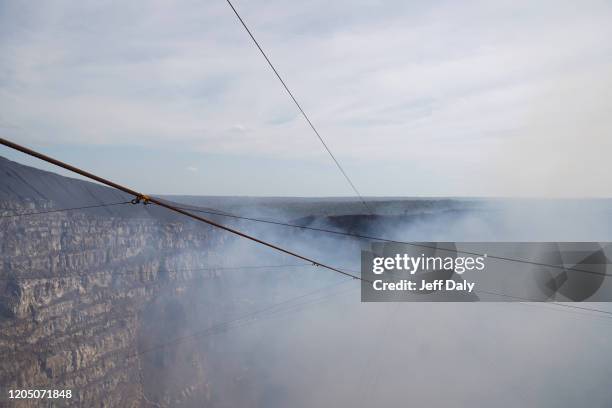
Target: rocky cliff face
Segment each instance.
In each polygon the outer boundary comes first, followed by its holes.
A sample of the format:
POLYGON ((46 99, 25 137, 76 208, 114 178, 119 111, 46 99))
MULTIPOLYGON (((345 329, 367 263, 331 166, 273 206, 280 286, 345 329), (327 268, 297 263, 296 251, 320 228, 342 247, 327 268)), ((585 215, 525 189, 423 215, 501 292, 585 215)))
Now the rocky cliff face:
MULTIPOLYGON (((39 406, 48 403, 35 400, 6 401, 7 389, 72 389, 73 398, 69 401, 55 400, 54 406, 122 407, 149 406, 205 406, 210 397, 206 358, 201 348, 189 342, 178 344, 170 350, 159 346, 188 332, 194 324, 204 325, 213 322, 213 314, 192 313, 203 292, 218 273, 208 266, 221 264, 221 259, 215 259, 215 248, 229 237, 225 234, 212 234, 207 226, 179 219, 154 217, 141 208, 128 204, 113 212, 83 210, 21 217, 8 217, 14 213, 61 207, 56 202, 47 199, 39 186, 38 194, 16 193, 13 188, 4 188, 0 208, 0 336, 0 383, 3 395, 0 401, 17 406, 39 406)), ((78 188, 103 189, 99 186, 67 179, 65 183, 74 195, 81 197, 78 188)), ((8 178, 16 176, 4 172, 2 183, 6 187, 8 178)))

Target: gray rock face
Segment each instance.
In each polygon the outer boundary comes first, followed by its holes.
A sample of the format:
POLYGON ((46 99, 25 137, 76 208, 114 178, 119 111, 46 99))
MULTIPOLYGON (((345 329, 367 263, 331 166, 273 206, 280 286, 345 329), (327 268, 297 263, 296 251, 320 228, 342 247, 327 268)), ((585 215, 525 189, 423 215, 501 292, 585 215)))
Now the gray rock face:
MULTIPOLYGON (((177 345, 161 367, 156 361, 166 352, 144 352, 156 344, 185 332, 194 321, 187 318, 190 299, 197 297, 199 288, 215 276, 215 271, 192 271, 220 261, 214 258, 215 250, 227 238, 226 234, 212 234, 210 228, 175 217, 156 217, 141 205, 109 210, 63 212, 23 217, 5 217, 17 212, 66 207, 124 200, 126 196, 101 186, 26 167, 0 158, 0 216, 0 273, 0 386, 5 400, 7 389, 72 389, 73 397, 66 405, 96 407, 149 406, 150 396, 160 403, 176 406, 206 405, 208 369, 200 350, 191 344, 177 345), (183 374, 173 382, 164 382, 163 371, 170 372, 180 369, 183 374)), ((15 406, 40 406, 40 400, 23 400, 15 406)), ((205 324, 213 320, 213 315, 198 318, 198 324, 205 324)))

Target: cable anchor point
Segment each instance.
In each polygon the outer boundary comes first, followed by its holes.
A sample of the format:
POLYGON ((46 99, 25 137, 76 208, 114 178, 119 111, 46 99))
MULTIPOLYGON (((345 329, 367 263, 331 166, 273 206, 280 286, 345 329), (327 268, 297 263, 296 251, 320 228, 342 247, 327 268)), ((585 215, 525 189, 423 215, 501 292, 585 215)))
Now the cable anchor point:
POLYGON ((137 196, 133 199, 131 201, 132 204, 138 204, 142 202, 144 206, 150 204, 150 200, 149 196, 142 194, 138 196, 137 196))

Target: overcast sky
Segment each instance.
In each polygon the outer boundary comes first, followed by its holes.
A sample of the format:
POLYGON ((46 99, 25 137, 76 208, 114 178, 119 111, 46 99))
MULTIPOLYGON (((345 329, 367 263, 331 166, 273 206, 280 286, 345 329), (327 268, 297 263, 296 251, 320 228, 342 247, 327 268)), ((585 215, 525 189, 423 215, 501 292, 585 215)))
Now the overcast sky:
MULTIPOLYGON (((612 196, 612 2, 500 1, 290 1, 236 0, 235 4, 363 195, 423 196, 427 195, 480 196, 612 196)), ((233 195, 351 195, 351 191, 234 16, 224 0, 192 1, 91 1, 0 2, 0 133, 4 136, 150 193, 233 195)), ((0 155, 26 163, 34 163, 2 147, 0 155)))

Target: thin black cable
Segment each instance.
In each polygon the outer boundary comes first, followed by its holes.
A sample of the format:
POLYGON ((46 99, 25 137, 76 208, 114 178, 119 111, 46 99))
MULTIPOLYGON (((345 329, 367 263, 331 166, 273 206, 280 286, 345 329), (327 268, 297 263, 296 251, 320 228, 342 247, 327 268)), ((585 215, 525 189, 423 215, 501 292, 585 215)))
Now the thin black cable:
MULTIPOLYGON (((478 289, 474 289, 475 293, 494 295, 502 297, 519 301, 522 303, 527 302, 532 303, 535 305, 544 305, 548 304, 567 308, 583 310, 612 315, 612 311, 609 311, 595 308, 591 308, 584 306, 574 306, 565 302, 545 301, 541 301, 533 299, 516 296, 498 292, 484 290, 478 289)), ((391 274, 395 276, 399 276, 393 271, 387 271, 391 274)), ((551 309, 561 312, 568 312, 567 310, 551 309)), ((607 316, 601 316, 607 318, 607 316)))
MULTIPOLYGON (((288 311, 297 307, 320 301, 333 295, 332 293, 313 300, 300 303, 292 304, 291 303, 345 283, 351 281, 351 279, 346 279, 341 281, 289 299, 262 308, 223 322, 216 323, 202 330, 169 340, 165 342, 154 345, 149 348, 132 353, 126 355, 125 360, 136 357, 157 350, 173 346, 192 339, 208 337, 208 336, 218 334, 229 329, 242 327, 260 316, 266 316, 288 311), (289 304, 286 308, 279 309, 277 307, 289 304)), ((583 307, 577 307, 578 309, 610 314, 611 312, 583 307)), ((493 292, 489 292, 481 291, 481 292, 523 300, 528 300, 525 299, 493 292)), ((552 305, 572 307, 568 305, 561 303, 549 303, 552 305)), ((89 369, 91 367, 85 367, 77 371, 89 369)), ((563 310, 555 309, 560 312, 563 310)), ((71 375, 76 372, 70 372, 71 375)), ((593 317, 597 315, 589 315, 593 317)), ((59 384, 59 381, 54 384, 59 384)), ((63 377, 67 374, 66 372, 63 377)))
MULTIPOLYGON (((75 277, 86 277, 106 274, 110 277, 135 274, 134 275, 141 273, 141 271, 133 270, 129 270, 131 271, 119 272, 100 271, 94 272, 82 272, 71 274, 47 275, 49 276, 38 275, 2 277, 0 277, 0 281, 4 281, 8 280, 13 281, 55 279, 67 279, 75 277)), ((166 270, 163 272, 190 272, 214 270, 231 270, 254 269, 279 268, 302 267, 315 267, 311 264, 277 264, 275 265, 259 265, 231 266, 227 267, 223 266, 211 266, 196 268, 166 270)))
POLYGON ((29 216, 52 213, 63 212, 78 210, 94 208, 107 207, 121 205, 126 204, 130 204, 132 201, 126 201, 122 202, 119 202, 102 204, 86 206, 67 208, 50 210, 46 211, 36 212, 27 212, 15 214, 7 215, 1 215, 0 218, 8 218, 29 216))
POLYGON ((493 295, 526 302, 531 302, 535 304, 548 304, 573 309, 589 311, 596 312, 608 315, 612 315, 612 311, 604 310, 600 309, 574 305, 567 302, 538 302, 532 299, 511 295, 490 291, 479 289, 477 290, 473 290, 477 293, 481 293, 493 295))
MULTIPOLYGON (((156 344, 146 349, 130 353, 126 353, 130 350, 125 350, 126 354, 123 360, 125 361, 153 351, 176 345, 189 340, 197 338, 202 338, 217 334, 230 328, 232 324, 249 322, 258 317, 267 316, 288 311, 297 307, 302 306, 328 298, 337 292, 331 293, 309 301, 296 302, 344 284, 354 279, 344 279, 339 281, 300 295, 286 299, 281 301, 221 322, 215 323, 204 329, 200 330, 156 344), (278 309, 282 306, 286 307, 278 309)), ((77 372, 81 372, 91 367, 84 367, 78 370, 64 373, 54 384, 61 384, 61 380, 65 379, 68 374, 73 375, 77 372)), ((111 352, 120 352, 125 349, 116 349, 111 352)), ((36 387, 40 387, 49 386, 40 384, 36 387)))
MULTIPOLYGON (((231 320, 214 324, 205 329, 158 344, 127 356, 126 359, 135 357, 160 349, 175 345, 194 338, 203 337, 216 334, 225 330, 233 324, 252 319, 262 314, 266 316, 286 311, 296 307, 300 306, 329 297, 331 293, 320 298, 298 304, 291 304, 291 302, 302 299, 343 284, 349 282, 350 278, 341 281, 310 292, 263 308, 231 320), (287 308, 276 310, 275 309, 288 303, 290 304, 287 308)), ((553 305, 579 309, 612 315, 612 312, 599 309, 584 307, 574 307, 565 303, 553 302, 544 302, 553 305)), ((526 299, 498 293, 480 291, 482 292, 517 299, 531 301, 526 299)), ((533 304, 540 304, 538 301, 533 304)), ((562 312, 562 310, 557 309, 557 311, 562 312)), ((590 315, 593 317, 598 315, 590 315)))
POLYGON ((193 338, 209 335, 211 331, 226 327, 227 325, 247 319, 251 319, 269 311, 273 311, 280 306, 290 304, 290 307, 295 307, 291 303, 296 301, 313 295, 346 283, 350 281, 350 279, 345 279, 340 281, 301 295, 280 302, 246 314, 228 321, 215 324, 205 329, 199 331, 193 332, 188 335, 176 338, 166 342, 162 343, 156 345, 128 356, 126 358, 134 357, 162 348, 193 338))
POLYGON ((357 275, 346 272, 334 267, 276 245, 240 231, 221 224, 179 208, 158 198, 149 196, 127 187, 101 177, 59 160, 3 138, 0 138, 0 144, 47 162, 108 186, 124 192, 135 197, 132 203, 154 204, 217 228, 257 243, 272 249, 313 264, 337 273, 343 275, 351 277, 357 280, 371 282, 357 275))
MULTIPOLYGON (((231 218, 287 227, 326 233, 369 240, 392 243, 401 244, 428 249, 479 256, 484 256, 484 254, 468 251, 462 251, 455 249, 444 248, 411 242, 396 240, 368 235, 358 234, 323 228, 312 227, 272 220, 261 219, 252 217, 240 216, 226 213, 186 207, 181 207, 179 204, 178 208, 180 208, 195 212, 199 212, 231 218)), ((487 258, 533 265, 547 267, 569 271, 573 271, 605 276, 612 276, 612 273, 600 272, 574 268, 569 268, 559 265, 555 265, 513 258, 487 254, 487 258)))
MULTIPOLYGON (((431 246, 404 241, 395 240, 374 236, 350 233, 347 232, 292 224, 274 220, 261 219, 252 217, 240 216, 218 210, 213 211, 189 207, 183 207, 178 204, 178 208, 186 210, 231 218, 263 223, 326 233, 376 241, 403 244, 418 247, 471 255, 482 256, 483 254, 467 251, 462 251, 431 246)), ((574 271, 606 276, 612 276, 612 274, 573 268, 567 268, 563 266, 498 256, 487 254, 488 258, 528 264, 536 266, 541 266, 570 271, 574 271)), ((18 217, 68 211, 92 208, 112 206, 133 203, 130 201, 121 202, 88 206, 61 209, 39 212, 0 216, 0 218, 18 217)), ((68 276, 72 275, 62 275, 56 277, 68 276)), ((0 278, 0 280, 5 280, 8 278, 0 278)))
MULTIPOLYGON (((258 321, 257 319, 267 318, 271 316, 294 311, 300 311, 305 306, 318 303, 333 296, 345 293, 355 289, 356 288, 350 288, 343 291, 338 291, 329 293, 310 300, 304 300, 298 303, 289 304, 287 307, 277 309, 276 306, 281 305, 285 302, 266 308, 271 310, 263 310, 267 313, 259 313, 257 312, 231 320, 227 322, 222 322, 206 329, 202 335, 190 336, 180 341, 188 340, 195 337, 206 337, 222 333, 232 329, 241 328, 258 321)), ((160 348, 164 348, 173 344, 161 344, 159 344, 160 348)), ((145 349, 141 354, 147 353, 156 349, 145 349)), ((348 279, 341 282, 341 284, 349 281, 348 279)))
POLYGON ((236 16, 256 46, 267 62, 270 67, 305 119, 323 146, 355 193, 369 213, 373 213, 368 205, 356 187, 330 149, 293 94, 279 73, 250 30, 243 19, 230 0, 226 0, 236 16))
MULTIPOLYGON (((261 265, 223 266, 210 266, 198 268, 176 269, 167 270, 164 272, 191 272, 213 270, 232 270, 255 269, 306 267, 315 267, 311 264, 276 264, 274 265, 261 265)), ((565 302, 542 302, 531 299, 490 291, 476 289, 475 292, 503 297, 525 302, 541 303, 582 310, 608 314, 612 315, 612 311, 608 311, 600 309, 572 305, 565 302)), ((67 274, 48 276, 32 276, 0 278, 0 281, 5 280, 31 280, 54 279, 63 279, 73 277, 99 275, 108 273, 110 277, 132 274, 137 274, 141 271, 129 271, 118 273, 109 273, 106 271, 100 271, 98 272, 86 272, 75 274, 67 274)), ((157 280, 150 283, 158 284, 165 283, 157 280)))
MULTIPOLYGON (((196 215, 176 206, 154 197, 150 197, 129 188, 103 178, 48 156, 0 137, 0 144, 6 146, 73 172, 124 192, 136 197, 131 203, 137 203, 141 201, 145 203, 152 203, 194 219, 258 243, 291 256, 301 259, 313 264, 313 266, 319 266, 351 278, 365 282, 371 283, 373 282, 356 275, 325 264, 320 263, 312 259, 251 236, 242 232, 196 215)), ((558 267, 552 265, 542 264, 543 266, 558 267)), ((499 258, 513 261, 512 258, 499 258)), ((575 308, 589 310, 588 308, 573 307, 575 308)), ((592 271, 578 270, 584 272, 592 273, 592 271)), ((329 232, 338 233, 338 231, 328 230, 329 232)), ((441 248, 431 247, 437 249, 443 249, 441 248)))

